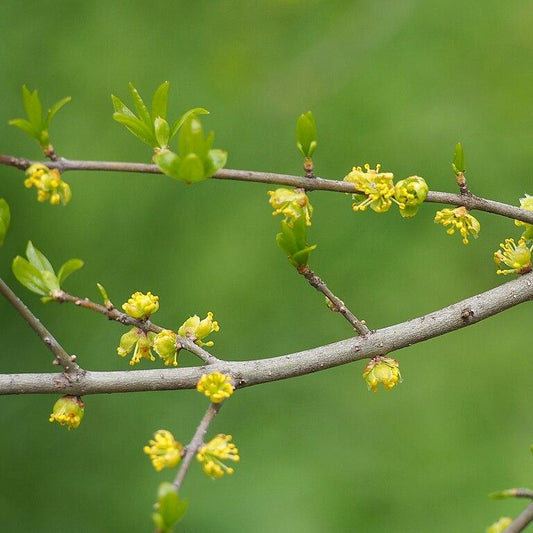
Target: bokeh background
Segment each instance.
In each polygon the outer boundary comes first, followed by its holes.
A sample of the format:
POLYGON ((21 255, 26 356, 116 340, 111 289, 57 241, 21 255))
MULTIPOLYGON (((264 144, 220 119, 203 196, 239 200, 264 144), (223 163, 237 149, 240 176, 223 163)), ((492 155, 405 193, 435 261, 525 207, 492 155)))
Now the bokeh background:
MULTIPOLYGON (((260 0, 251 2, 29 1, 4 0, 0 25, 0 152, 39 158, 38 146, 6 122, 23 114, 19 87, 38 88, 47 106, 68 94, 74 99, 55 119, 51 138, 59 154, 71 158, 150 162, 150 150, 112 120, 111 92, 129 101, 127 82, 135 83, 147 100, 163 80, 171 81, 171 116, 200 105, 212 111, 203 123, 217 132, 215 146, 229 150, 228 168, 302 173, 293 133, 298 114, 313 109, 320 133, 315 162, 319 176, 340 180, 354 164, 378 163, 401 178, 415 173, 425 177, 434 190, 455 191, 450 164, 455 142, 464 142, 470 185, 477 194, 515 204, 525 192, 531 192, 531 148, 533 141, 533 2, 522 0, 472 2, 405 0, 260 0)), ((209 433, 231 433, 243 456, 235 475, 212 483, 195 464, 182 488, 191 505, 179 532, 445 532, 480 531, 502 515, 517 515, 524 502, 488 500, 488 492, 532 483, 532 371, 529 305, 524 305, 472 327, 398 352, 405 382, 391 393, 370 394, 361 378, 363 362, 292 380, 242 390, 225 406, 209 433)), ((174 328, 191 314, 213 311, 221 326, 213 352, 219 357, 240 360, 274 356, 349 338, 351 328, 293 271, 273 241, 279 226, 267 202, 267 185, 213 181, 187 187, 166 177, 115 173, 68 173, 74 200, 65 208, 38 204, 18 170, 2 168, 0 193, 12 207, 12 227, 0 255, 0 272, 70 352, 88 369, 113 370, 130 368, 114 351, 124 328, 74 306, 45 305, 15 281, 9 265, 30 238, 57 266, 70 257, 84 258, 86 267, 66 283, 72 293, 97 299, 96 281, 103 283, 117 305, 138 289, 160 295, 161 307, 155 322, 174 328)), ((141 447, 162 426, 187 442, 208 404, 195 391, 87 396, 84 424, 73 433, 47 421, 55 396, 0 397, 0 522, 2 531, 151 531, 150 511, 159 482, 173 478, 171 471, 155 474, 141 447)), ((500 284, 491 255, 503 238, 520 235, 510 220, 480 213, 481 237, 467 246, 432 222, 437 205, 426 204, 414 220, 403 220, 393 208, 389 214, 352 213, 348 196, 318 191, 310 196, 316 209, 309 241, 319 244, 311 265, 372 329, 413 318, 500 284)), ((53 372, 50 354, 6 302, 0 301, 2 350, 0 372, 53 372)), ((196 363, 185 353, 181 365, 196 363)))

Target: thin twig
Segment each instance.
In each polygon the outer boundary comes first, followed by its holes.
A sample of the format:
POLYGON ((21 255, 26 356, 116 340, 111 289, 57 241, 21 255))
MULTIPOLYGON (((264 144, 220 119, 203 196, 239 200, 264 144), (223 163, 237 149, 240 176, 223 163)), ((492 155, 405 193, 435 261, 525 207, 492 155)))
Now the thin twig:
POLYGON ((210 403, 208 408, 197 428, 193 437, 189 444, 187 445, 185 454, 181 462, 175 479, 173 483, 178 492, 182 485, 191 463, 195 455, 204 442, 205 435, 211 423, 220 410, 222 403, 210 403))
MULTIPOLYGON (((369 335, 356 337, 308 350, 276 357, 245 361, 221 361, 209 366, 209 370, 231 375, 237 388, 255 385, 305 375, 359 360, 387 354, 412 345, 471 325, 519 304, 533 299, 533 273, 528 273, 490 290, 426 315, 396 325, 373 331, 369 335)), ((57 374, 0 374, 0 395, 13 394, 58 393, 77 395, 162 390, 192 389, 206 370, 206 366, 185 368, 112 372, 88 372, 72 383, 57 374)))
POLYGON ((518 517, 513 521, 511 525, 507 527, 504 531, 504 533, 518 533, 524 530, 533 520, 533 503, 530 503, 518 517))
POLYGON ((303 275, 311 285, 325 296, 333 304, 333 310, 342 314, 359 334, 363 336, 369 334, 370 330, 364 321, 360 321, 346 306, 343 301, 338 298, 327 286, 325 282, 318 276, 306 265, 304 267, 297 269, 299 273, 303 275))
MULTIPOLYGON (((117 321, 124 325, 129 325, 134 326, 146 332, 150 331, 155 333, 159 333, 166 329, 154 324, 148 320, 138 320, 120 311, 111 305, 105 306, 92 301, 87 298, 81 298, 70 294, 62 290, 58 290, 53 293, 54 301, 61 303, 65 302, 72 303, 77 306, 97 312, 106 316, 111 320, 117 321)), ((213 364, 220 360, 202 348, 186 337, 177 336, 177 343, 184 349, 192 353, 201 359, 205 364, 213 364)))
MULTIPOLYGON (((351 193, 357 192, 353 183, 336 180, 317 178, 311 179, 299 176, 254 171, 227 169, 221 169, 212 177, 216 179, 263 183, 274 185, 283 185, 300 188, 307 190, 324 190, 336 192, 351 193)), ((472 195, 447 193, 435 191, 429 191, 426 202, 447 204, 465 207, 469 210, 478 210, 487 212, 533 224, 533 212, 503 203, 490 200, 472 195)), ((72 170, 83 171, 107 171, 161 174, 161 170, 153 164, 104 161, 86 161, 60 158, 56 161, 51 162, 47 161, 41 162, 50 168, 55 168, 63 172, 72 170)), ((0 154, 0 164, 11 166, 24 170, 37 161, 0 154)))
POLYGON ((23 318, 55 356, 55 361, 63 367, 65 372, 70 375, 78 372, 82 370, 79 365, 75 362, 75 357, 69 355, 63 348, 50 332, 19 298, 0 277, 0 292, 9 302, 23 318))

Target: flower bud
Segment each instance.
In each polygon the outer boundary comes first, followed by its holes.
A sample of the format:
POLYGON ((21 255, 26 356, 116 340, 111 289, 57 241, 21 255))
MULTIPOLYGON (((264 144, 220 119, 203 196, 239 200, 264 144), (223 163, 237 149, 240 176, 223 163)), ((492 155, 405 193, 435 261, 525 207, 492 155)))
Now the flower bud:
POLYGON ((26 171, 27 178, 24 182, 25 187, 29 188, 33 186, 37 188, 37 198, 39 202, 49 201, 53 205, 57 205, 61 204, 66 205, 71 199, 71 193, 70 186, 62 180, 60 172, 56 169, 50 169, 46 166, 40 163, 35 163, 29 167, 26 171))
POLYGON ((362 376, 366 381, 369 389, 377 393, 378 385, 381 382, 386 391, 391 389, 401 382, 401 375, 399 369, 399 364, 397 360, 382 356, 376 356, 366 366, 362 376))
POLYGON ((509 517, 501 517, 497 522, 493 523, 490 527, 486 529, 486 533, 502 533, 512 524, 513 520, 509 517))
POLYGON ((189 338, 199 346, 213 346, 214 342, 210 341, 205 343, 201 340, 214 331, 216 332, 220 330, 218 322, 213 321, 213 313, 208 311, 207 317, 200 321, 199 315, 195 315, 189 318, 182 324, 178 330, 178 336, 189 338))
POLYGON ((166 366, 178 366, 177 358, 178 350, 176 343, 177 337, 173 331, 169 330, 163 330, 155 336, 153 343, 153 348, 164 362, 166 366))
POLYGON ((231 383, 231 376, 222 374, 218 372, 214 372, 212 373, 203 375, 198 382, 196 388, 198 392, 202 393, 214 403, 219 403, 233 395, 234 389, 231 383))
POLYGON ((155 313, 159 308, 159 297, 154 295, 150 292, 144 294, 140 292, 135 292, 127 302, 122 305, 122 309, 130 316, 137 319, 145 319, 149 318, 151 314, 155 313))
POLYGON ((396 183, 395 188, 395 197, 398 203, 399 203, 400 213, 404 218, 409 218, 415 216, 418 210, 419 206, 423 203, 427 196, 428 192, 428 186, 424 179, 418 176, 411 176, 396 183))
POLYGON ((57 422, 62 425, 67 426, 69 430, 76 428, 80 425, 84 415, 84 403, 80 397, 76 396, 65 395, 56 401, 49 419, 50 422, 57 422))

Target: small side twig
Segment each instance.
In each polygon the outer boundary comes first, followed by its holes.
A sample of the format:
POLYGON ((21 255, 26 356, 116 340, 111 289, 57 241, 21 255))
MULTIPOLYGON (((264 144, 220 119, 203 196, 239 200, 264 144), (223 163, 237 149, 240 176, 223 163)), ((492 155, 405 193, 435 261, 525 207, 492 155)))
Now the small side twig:
POLYGON ((70 356, 50 332, 19 298, 0 277, 0 292, 9 302, 23 318, 55 356, 55 361, 63 367, 66 374, 69 375, 81 371, 81 367, 75 362, 75 356, 70 356))
POLYGON ((361 336, 364 336, 370 333, 370 329, 366 325, 365 321, 360 321, 346 306, 343 301, 338 298, 327 286, 325 282, 318 276, 306 265, 304 267, 297 269, 299 273, 303 275, 311 285, 320 292, 331 302, 333 310, 341 313, 361 336))
MULTIPOLYGON (((54 292, 53 296, 54 300, 60 303, 68 302, 78 306, 107 316, 109 320, 113 320, 119 322, 124 325, 129 325, 137 327, 146 332, 150 331, 155 333, 159 333, 165 329, 155 324, 148 320, 138 320, 116 309, 110 302, 106 305, 96 303, 87 298, 81 298, 70 294, 62 290, 54 292)), ((179 346, 200 358, 205 364, 212 364, 221 361, 186 337, 177 337, 179 346)))
POLYGON ((173 483, 177 490, 179 491, 187 473, 191 463, 195 455, 204 442, 205 435, 211 423, 220 410, 222 403, 211 403, 199 424, 193 437, 189 444, 187 445, 185 454, 181 462, 175 479, 173 483))
POLYGON ((533 520, 533 503, 530 503, 524 510, 504 531, 504 533, 518 533, 524 530, 533 520))

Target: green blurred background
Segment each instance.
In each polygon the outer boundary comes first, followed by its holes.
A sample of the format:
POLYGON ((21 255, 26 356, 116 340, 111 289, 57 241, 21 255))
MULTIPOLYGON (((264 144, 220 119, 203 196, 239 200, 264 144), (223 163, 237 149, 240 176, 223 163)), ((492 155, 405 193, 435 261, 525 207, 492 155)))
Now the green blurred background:
MULTIPOLYGON (((132 80, 146 97, 165 79, 171 82, 171 115, 199 105, 212 111, 203 123, 216 131, 215 146, 229 150, 228 167, 301 174, 301 159, 294 146, 295 117, 312 108, 320 136, 315 162, 318 175, 340 180, 354 164, 379 163, 400 177, 419 173, 436 190, 455 191, 450 164, 455 142, 464 142, 471 188, 476 194, 515 204, 525 192, 533 193, 530 174, 533 133, 533 3, 525 1, 393 0, 267 0, 251 2, 25 1, 4 0, 0 28, 0 152, 39 158, 36 144, 6 122, 21 115, 20 85, 38 88, 47 106, 68 94, 74 98, 52 125, 52 140, 59 154, 71 158, 149 162, 151 151, 112 120, 111 91, 128 101, 127 83, 132 80)), ((478 532, 502 515, 517 515, 524 503, 489 501, 489 491, 532 484, 531 358, 526 305, 469 328, 398 352, 405 383, 389 393, 370 394, 361 378, 362 362, 289 381, 242 390, 227 404, 209 432, 232 433, 243 457, 234 476, 212 483, 195 464, 182 489, 191 506, 179 530, 190 532, 478 532)), ((117 304, 137 290, 158 293, 162 305, 155 322, 175 329, 190 314, 213 311, 221 326, 213 352, 219 357, 240 360, 272 356, 326 344, 352 335, 347 323, 324 307, 322 298, 297 276, 273 242, 280 223, 270 215, 266 185, 213 181, 187 187, 166 177, 128 174, 68 173, 74 199, 65 209, 38 204, 17 170, 2 168, 0 193, 12 207, 12 227, 0 257, 2 275, 85 368, 104 371, 130 368, 114 351, 124 328, 74 306, 45 305, 14 281, 9 265, 30 238, 57 266, 70 257, 84 258, 86 267, 66 283, 72 293, 97 299, 96 281, 104 284, 117 304)), ((154 431, 165 426, 187 442, 207 404, 193 391, 87 397, 84 424, 73 433, 47 421, 55 396, 1 397, 0 523, 3 531, 151 531, 150 511, 159 481, 173 478, 171 471, 156 474, 141 450, 154 431)), ((319 245, 311 265, 371 328, 384 327, 434 310, 504 282, 496 276, 491 255, 503 238, 520 235, 511 221, 481 213, 481 237, 467 246, 432 222, 436 206, 428 203, 414 220, 402 220, 398 214, 353 213, 347 196, 319 191, 310 195, 316 210, 310 240, 319 245)), ((0 301, 2 340, 1 372, 50 372, 51 355, 6 302, 0 301)), ((182 365, 196 362, 185 353, 182 365)))

